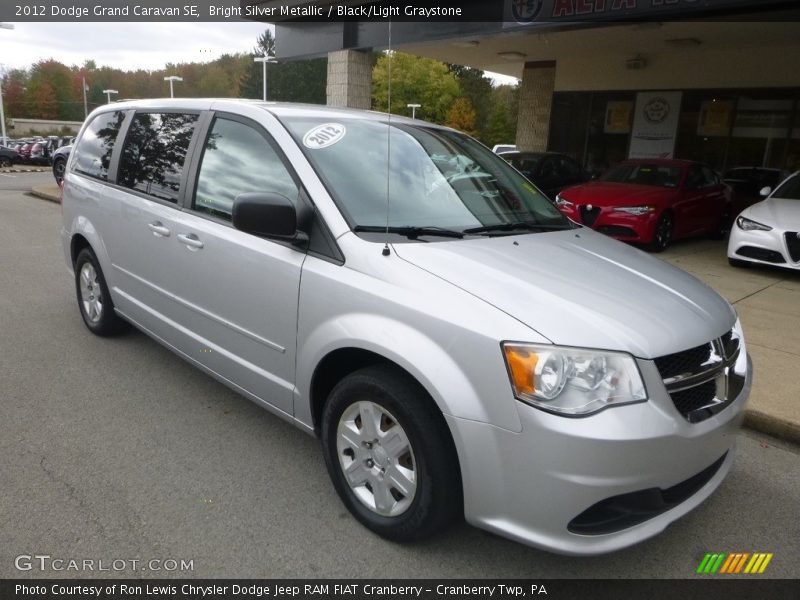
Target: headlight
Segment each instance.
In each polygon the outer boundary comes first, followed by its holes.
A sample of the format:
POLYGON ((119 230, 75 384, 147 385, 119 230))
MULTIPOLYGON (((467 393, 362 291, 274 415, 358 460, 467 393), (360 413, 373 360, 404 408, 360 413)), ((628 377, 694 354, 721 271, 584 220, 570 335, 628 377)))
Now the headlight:
POLYGON ((611 406, 647 400, 647 393, 635 361, 629 354, 599 350, 579 349, 555 346, 512 343, 503 343, 502 348, 516 399, 548 411, 567 416, 585 416, 611 406))
POLYGON ((638 216, 649 214, 656 212, 656 207, 647 205, 642 205, 640 206, 630 206, 616 207, 612 210, 615 212, 620 212, 638 216))
POLYGON ((560 207, 571 207, 575 205, 570 201, 563 198, 560 194, 557 194, 555 200, 555 204, 560 207))
POLYGON ((741 229, 745 231, 752 231, 756 230, 761 231, 771 231, 772 227, 763 224, 746 218, 741 216, 736 219, 737 226, 741 229))

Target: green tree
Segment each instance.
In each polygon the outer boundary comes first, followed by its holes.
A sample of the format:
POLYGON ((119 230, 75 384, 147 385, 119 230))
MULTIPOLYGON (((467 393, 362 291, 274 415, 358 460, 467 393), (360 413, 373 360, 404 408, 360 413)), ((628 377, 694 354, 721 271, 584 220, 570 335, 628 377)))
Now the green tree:
POLYGON ((491 109, 487 121, 485 134, 481 140, 489 146, 502 143, 514 143, 516 136, 518 101, 518 86, 503 85, 493 89, 491 96, 491 109))
POLYGON ((460 92, 458 82, 445 63, 400 52, 390 52, 379 57, 373 71, 373 88, 372 92, 373 108, 380 111, 386 111, 395 114, 408 114, 409 110, 406 105, 410 103, 422 104, 417 114, 426 120, 438 123, 444 123, 448 112, 460 92), (388 104, 389 90, 389 74, 391 70, 391 108, 388 104))
POLYGON ((57 61, 51 59, 44 61, 40 61, 33 65, 30 76, 30 85, 36 87, 47 85, 55 98, 55 115, 47 118, 59 118, 63 120, 77 120, 82 119, 82 95, 78 96, 73 84, 73 73, 70 68, 57 61))
MULTIPOLYGON (((272 101, 299 102, 318 104, 326 104, 327 58, 271 63, 267 66, 268 99, 272 101)), ((242 80, 239 94, 246 98, 261 99, 263 95, 263 65, 252 60, 256 56, 275 56, 275 42, 271 30, 267 29, 258 39, 258 43, 249 59, 250 63, 242 80)))

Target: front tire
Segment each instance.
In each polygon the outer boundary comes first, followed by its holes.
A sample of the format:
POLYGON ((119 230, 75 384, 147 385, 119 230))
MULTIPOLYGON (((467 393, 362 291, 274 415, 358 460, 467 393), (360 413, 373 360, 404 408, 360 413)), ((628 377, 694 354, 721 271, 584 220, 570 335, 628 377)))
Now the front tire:
POLYGON ((127 323, 116 314, 102 271, 95 255, 90 248, 84 248, 79 253, 75 262, 75 279, 77 299, 81 315, 87 328, 93 333, 100 336, 109 336, 118 334, 127 328, 127 323))
POLYGON ((0 168, 4 168, 12 166, 12 162, 10 158, 6 156, 0 156, 0 168))
POLYGON ((740 260, 738 259, 728 258, 729 265, 733 267, 742 268, 746 268, 750 266, 752 264, 747 261, 740 260))
POLYGON ((669 245, 672 239, 674 224, 672 214, 668 211, 664 211, 657 221, 653 238, 648 247, 651 252, 658 253, 663 252, 669 245))
POLYGON ((458 462, 453 442, 442 414, 422 387, 404 372, 386 365, 364 368, 349 375, 337 384, 329 396, 322 415, 322 442, 325 462, 335 488, 344 504, 357 520, 382 537, 399 542, 419 540, 441 531, 463 515, 462 490, 458 462))

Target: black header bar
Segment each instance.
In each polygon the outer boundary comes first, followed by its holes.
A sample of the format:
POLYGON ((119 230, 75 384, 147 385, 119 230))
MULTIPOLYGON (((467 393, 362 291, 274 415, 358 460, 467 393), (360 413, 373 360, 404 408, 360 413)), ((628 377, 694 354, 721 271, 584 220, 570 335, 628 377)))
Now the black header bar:
POLYGON ((464 0, 453 2, 426 0, 385 0, 374 2, 341 1, 266 0, 3 0, 0 4, 0 21, 9 22, 124 22, 185 21, 218 22, 250 20, 269 22, 291 21, 310 22, 378 22, 399 21, 422 22, 498 22, 522 25, 538 23, 589 23, 606 21, 657 20, 663 21, 702 18, 741 20, 786 20, 787 10, 796 9, 797 0, 464 0), (779 9, 779 14, 771 15, 771 11, 779 9))

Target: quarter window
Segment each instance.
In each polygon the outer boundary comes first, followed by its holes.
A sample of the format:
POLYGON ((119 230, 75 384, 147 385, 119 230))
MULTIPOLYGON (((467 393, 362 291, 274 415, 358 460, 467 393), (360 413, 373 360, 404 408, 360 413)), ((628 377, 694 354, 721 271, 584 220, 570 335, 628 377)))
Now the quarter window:
POLYGON ((717 176, 710 168, 703 166, 704 187, 711 187, 717 185, 719 182, 717 176))
POLYGON ((182 174, 187 153, 198 115, 170 113, 138 113, 132 121, 122 153, 118 183, 123 186, 142 192, 159 199, 175 203, 178 199, 182 174))
POLYGON ((250 126, 233 120, 217 118, 207 139, 198 177, 194 206, 196 210, 229 220, 231 216, 234 198, 242 193, 257 192, 273 192, 281 194, 296 203, 299 189, 278 154, 262 133, 250 126))
POLYGON ((74 171, 101 180, 107 180, 109 167, 115 141, 125 117, 125 113, 121 111, 98 114, 87 127, 75 149, 74 171))

